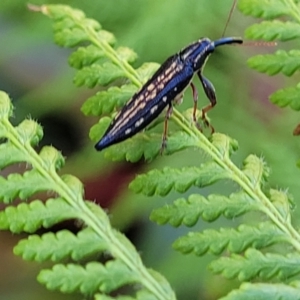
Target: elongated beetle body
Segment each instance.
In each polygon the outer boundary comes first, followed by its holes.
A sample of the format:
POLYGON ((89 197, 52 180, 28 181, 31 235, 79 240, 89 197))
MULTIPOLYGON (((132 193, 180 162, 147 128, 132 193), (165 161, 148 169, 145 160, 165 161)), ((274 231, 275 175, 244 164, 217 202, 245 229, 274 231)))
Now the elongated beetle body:
POLYGON ((239 44, 243 43, 243 39, 236 37, 224 37, 212 42, 209 38, 203 38, 191 44, 184 48, 178 53, 168 58, 155 73, 146 83, 128 102, 117 115, 111 123, 103 136, 95 146, 96 149, 100 151, 112 145, 128 139, 143 129, 148 125, 168 106, 165 121, 165 125, 162 144, 162 150, 166 147, 167 126, 167 122, 172 112, 173 103, 182 101, 184 90, 190 85, 192 86, 194 102, 193 120, 197 124, 196 116, 198 95, 195 87, 191 81, 196 72, 201 82, 206 95, 211 103, 202 109, 202 117, 208 126, 209 124, 205 117, 207 112, 216 104, 216 96, 213 84, 206 78, 202 74, 203 68, 208 58, 214 51, 216 47, 229 44, 239 44))

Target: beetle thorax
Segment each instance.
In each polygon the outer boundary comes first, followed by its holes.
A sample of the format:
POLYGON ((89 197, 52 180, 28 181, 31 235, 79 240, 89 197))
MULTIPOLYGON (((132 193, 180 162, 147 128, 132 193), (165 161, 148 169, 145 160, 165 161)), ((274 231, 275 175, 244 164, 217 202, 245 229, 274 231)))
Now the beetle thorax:
POLYGON ((206 38, 202 38, 197 41, 189 45, 180 51, 179 54, 183 62, 191 65, 195 72, 201 69, 205 63, 210 54, 214 51, 214 45, 210 39, 206 38))

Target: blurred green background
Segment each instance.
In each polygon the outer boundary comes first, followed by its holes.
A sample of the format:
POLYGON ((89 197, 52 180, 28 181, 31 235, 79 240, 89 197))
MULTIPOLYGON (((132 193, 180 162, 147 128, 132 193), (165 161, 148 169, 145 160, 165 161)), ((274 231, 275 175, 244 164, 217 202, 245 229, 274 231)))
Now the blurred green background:
MULTIPOLYGON (((52 23, 46 16, 28 11, 24 0, 0 0, 0 89, 9 93, 16 108, 13 122, 16 124, 28 116, 38 120, 44 128, 43 144, 51 144, 60 149, 67 158, 67 163, 63 172, 77 175, 85 183, 87 199, 97 199, 101 206, 107 207, 113 224, 127 234, 135 244, 147 266, 161 272, 171 283, 180 299, 216 299, 236 286, 238 282, 230 282, 211 274, 206 268, 212 257, 208 255, 203 258, 181 255, 172 250, 171 245, 176 237, 190 231, 186 228, 174 229, 168 226, 160 227, 150 222, 148 218, 152 209, 179 198, 197 192, 202 194, 219 193, 227 195, 239 188, 230 182, 220 183, 200 191, 194 188, 184 195, 172 193, 166 198, 148 198, 130 193, 127 187, 136 174, 155 168, 197 165, 207 158, 196 150, 185 151, 172 156, 163 156, 150 163, 112 163, 104 159, 103 153, 97 153, 88 137, 88 130, 98 119, 84 117, 79 110, 85 99, 97 91, 74 87, 71 80, 75 72, 67 64, 70 49, 62 49, 53 44, 52 23)), ((219 48, 208 61, 204 73, 214 84, 217 92, 218 104, 209 115, 216 131, 227 134, 239 141, 240 148, 232 159, 240 166, 248 154, 253 153, 263 157, 271 167, 270 185, 277 188, 288 189, 297 204, 299 196, 299 170, 295 164, 300 156, 298 138, 292 137, 292 131, 298 121, 297 114, 288 109, 280 110, 268 101, 268 95, 277 89, 295 83, 297 78, 287 80, 282 76, 270 78, 248 69, 246 62, 251 55, 275 51, 275 48, 251 47, 228 47, 219 48)), ((114 33, 119 45, 132 47, 140 55, 136 67, 147 61, 162 63, 166 58, 191 42, 204 36, 214 39, 221 37, 232 2, 231 0, 162 0, 135 0, 45 1, 35 1, 31 4, 59 3, 71 5, 84 11, 86 15, 99 21, 105 29, 114 33)), ((63 295, 47 291, 35 281, 40 265, 33 263, 27 263, 12 255, 12 248, 20 237, 1 232, 0 281, 0 299, 82 299, 80 295, 63 295)), ((236 9, 226 31, 226 36, 243 36, 244 29, 256 20, 242 16, 236 9)), ((235 226, 240 220, 229 221, 222 218, 213 224, 199 222, 198 229, 202 230, 207 227, 235 226)), ((178 109, 184 110, 192 106, 191 92, 187 90, 183 104, 178 109)), ((199 92, 199 107, 206 105, 207 101, 197 78, 195 78, 199 92)), ((260 216, 251 217, 251 223, 257 222, 260 216)), ((296 210, 294 216, 295 224, 299 214, 296 210)), ((71 230, 76 224, 65 224, 71 230)))

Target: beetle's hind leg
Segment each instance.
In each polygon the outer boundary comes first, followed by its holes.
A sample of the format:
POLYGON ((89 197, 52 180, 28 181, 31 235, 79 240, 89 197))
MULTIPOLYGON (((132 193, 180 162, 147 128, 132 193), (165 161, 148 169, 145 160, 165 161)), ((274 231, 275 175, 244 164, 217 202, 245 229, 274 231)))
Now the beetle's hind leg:
POLYGON ((164 129, 162 138, 162 142, 160 152, 161 156, 163 153, 163 152, 167 146, 167 142, 168 126, 168 122, 171 116, 173 109, 172 103, 170 103, 167 110, 165 117, 164 124, 164 129))

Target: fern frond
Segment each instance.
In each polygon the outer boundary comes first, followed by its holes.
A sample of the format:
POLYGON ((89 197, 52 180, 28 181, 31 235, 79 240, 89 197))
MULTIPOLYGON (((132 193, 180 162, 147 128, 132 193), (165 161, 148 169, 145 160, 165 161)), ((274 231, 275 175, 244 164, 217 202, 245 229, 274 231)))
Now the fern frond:
POLYGON ((101 240, 91 228, 85 228, 76 235, 68 230, 62 230, 56 233, 49 232, 42 235, 43 236, 35 235, 28 236, 28 239, 21 240, 14 248, 14 253, 21 256, 25 260, 29 260, 41 262, 50 260, 54 262, 58 262, 64 259, 69 258, 75 261, 79 261, 88 258, 93 254, 98 254, 107 250, 108 246, 105 240, 101 240))
POLYGON ((214 273, 218 274, 222 273, 223 276, 230 279, 237 277, 240 281, 248 281, 258 277, 265 280, 276 277, 285 280, 300 273, 300 268, 294 266, 299 266, 300 255, 297 253, 291 253, 286 256, 278 254, 270 253, 264 254, 257 250, 249 248, 243 256, 235 254, 233 254, 229 257, 222 257, 214 261, 210 264, 210 268, 214 273))
POLYGON ((12 233, 18 233, 25 232, 32 233, 43 227, 44 228, 49 228, 57 223, 65 220, 79 217, 79 213, 62 198, 56 198, 54 199, 50 199, 45 203, 39 200, 35 200, 29 203, 22 203, 15 207, 11 206, 7 207, 5 210, 0 212, 0 228, 5 230, 9 229, 12 233))
POLYGON ((204 164, 199 167, 187 167, 180 169, 173 169, 169 167, 166 167, 162 170, 152 170, 145 174, 137 176, 132 182, 129 187, 136 193, 142 193, 148 196, 156 195, 165 196, 173 189, 181 193, 185 192, 192 186, 204 187, 212 184, 221 179, 230 179, 230 174, 224 170, 214 162, 209 162, 204 164))
POLYGON ((272 102, 280 107, 284 107, 289 106, 293 109, 298 111, 299 109, 300 111, 300 103, 299 99, 300 95, 300 84, 296 85, 298 86, 285 88, 277 91, 270 96, 270 99, 272 102))
POLYGON ((271 21, 264 21, 260 23, 252 25, 245 30, 245 37, 258 40, 263 39, 261 40, 272 41, 276 40, 283 41, 287 41, 295 39, 300 37, 300 33, 299 32, 300 28, 300 24, 293 22, 287 21, 289 22, 284 22, 277 20, 271 21))
POLYGON ((93 96, 86 100, 82 107, 82 112, 87 115, 92 115, 97 116, 111 113, 117 108, 122 107, 133 94, 137 91, 137 87, 133 85, 124 85, 120 87, 110 87, 108 90, 99 92, 93 96))
POLYGON ((43 270, 38 276, 38 280, 46 285, 49 290, 59 290, 64 293, 80 292, 85 295, 93 294, 100 291, 105 294, 108 294, 124 286, 132 284, 139 283, 140 279, 122 262, 118 260, 111 261, 108 261, 105 265, 97 262, 91 262, 84 266, 73 264, 64 265, 60 264, 55 265, 51 270, 43 270))
POLYGON ((226 250, 232 253, 241 253, 250 247, 254 247, 257 249, 264 248, 279 242, 284 242, 286 237, 285 237, 284 233, 273 224, 269 222, 259 223, 259 226, 240 225, 237 229, 231 228, 222 228, 219 230, 208 229, 201 232, 190 232, 187 236, 181 237, 174 242, 173 247, 177 250, 185 254, 192 252, 196 255, 200 256, 208 252, 215 254, 219 254, 226 250))
POLYGON ((269 75, 275 75, 280 72, 287 76, 291 76, 300 69, 300 50, 292 50, 288 52, 282 50, 278 50, 275 54, 265 55, 259 55, 249 59, 248 62, 251 67, 262 73, 266 73, 269 75))
MULTIPOLYGON (((206 221, 212 222, 222 215, 230 219, 240 216, 251 210, 259 210, 259 205, 245 193, 239 192, 228 197, 220 195, 210 195, 206 198, 198 194, 192 195, 187 199, 182 198, 178 199, 171 205, 166 205, 153 211, 150 218, 154 221, 161 225, 170 224, 175 227, 182 225, 185 225, 190 227, 195 225, 198 221, 200 217, 206 221)), ((263 209, 262 205, 260 209, 263 209)))
POLYGON ((28 260, 59 262, 66 259, 75 262, 69 265, 55 264, 51 270, 42 270, 37 279, 51 289, 58 289, 64 292, 78 291, 86 295, 92 295, 96 293, 110 293, 123 286, 133 286, 135 291, 147 289, 157 299, 174 299, 174 294, 165 279, 144 267, 139 255, 132 244, 121 234, 111 227, 106 213, 98 206, 84 199, 82 183, 76 178, 70 175, 60 175, 56 172, 62 167, 64 160, 59 152, 52 147, 44 147, 38 154, 33 148, 42 136, 42 128, 33 121, 26 121, 15 127, 9 121, 12 111, 11 103, 8 97, 4 92, 0 92, 0 132, 2 141, 0 155, 2 163, 1 168, 13 163, 26 163, 29 170, 21 174, 11 173, 6 179, 0 175, 1 191, 0 199, 7 203, 34 197, 39 191, 51 192, 57 196, 43 201, 36 199, 28 203, 21 203, 16 206, 7 206, 0 214, 0 227, 3 231, 8 229, 15 233, 25 232, 32 233, 41 228, 48 228, 62 221, 73 219, 78 219, 87 226, 76 235, 64 230, 56 233, 46 233, 40 236, 34 235, 22 240, 15 248, 14 252, 28 260), (106 253, 111 258, 104 264, 97 262, 93 262, 93 255, 106 253), (13 159, 8 155, 10 150, 17 155, 13 159), (80 265, 83 259, 87 261, 85 266, 80 265), (9 161, 4 162, 7 156, 9 161))

